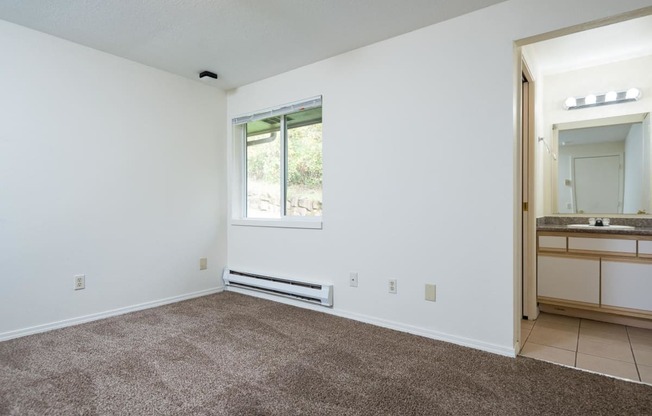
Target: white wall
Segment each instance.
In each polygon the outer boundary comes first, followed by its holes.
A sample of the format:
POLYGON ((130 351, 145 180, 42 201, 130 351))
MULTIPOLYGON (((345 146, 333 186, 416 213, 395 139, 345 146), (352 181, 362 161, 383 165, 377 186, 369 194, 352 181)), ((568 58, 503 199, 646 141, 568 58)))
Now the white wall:
POLYGON ((547 135, 551 134, 553 124, 589 120, 647 112, 652 111, 652 74, 649 70, 652 65, 652 55, 638 58, 551 75, 545 76, 544 107, 544 113, 547 135), (563 104, 568 96, 584 96, 590 93, 602 93, 612 90, 624 90, 634 86, 643 92, 639 101, 620 104, 600 106, 578 110, 563 110, 563 104))
POLYGON ((516 215, 516 151, 514 89, 516 84, 514 40, 651 5, 651 1, 565 0, 546 1, 522 0, 507 2, 233 90, 228 95, 228 120, 233 116, 321 94, 323 98, 324 142, 324 230, 264 228, 229 226, 229 267, 330 280, 335 284, 334 312, 508 354, 514 352, 515 290, 516 215), (424 301, 424 283, 437 284, 437 303, 424 301), (348 287, 348 272, 359 271, 359 288, 348 287), (387 279, 398 278, 398 295, 387 294, 387 279), (364 209, 369 204, 383 207, 375 210, 364 209))
MULTIPOLYGON (((643 172, 652 172, 652 131, 650 125, 651 117, 649 113, 645 118, 642 124, 643 148, 642 152, 643 152, 645 156, 643 160, 643 164, 642 168, 643 172)), ((652 208, 652 178, 649 176, 644 176, 642 185, 643 189, 642 200, 645 207, 652 208)), ((652 210, 648 209, 645 211, 649 214, 652 213, 652 210)))
POLYGON ((84 316, 214 289, 220 285, 219 277, 226 258, 225 94, 220 90, 12 24, 0 20, 0 116, 0 339, 23 334, 59 321, 74 320, 84 316), (74 274, 86 274, 86 290, 73 291, 74 274), (209 270, 199 272, 199 257, 208 257, 209 270))
POLYGON ((635 123, 630 129, 625 141, 625 161, 624 208, 623 212, 628 213, 635 213, 641 210, 647 210, 644 187, 644 177, 650 174, 646 175, 643 170, 644 162, 644 153, 643 134, 642 123, 635 123))
MULTIPOLYGON (((633 114, 646 113, 652 111, 652 73, 649 69, 652 65, 652 56, 638 58, 551 75, 544 76, 543 105, 544 109, 541 123, 544 127, 544 137, 552 143, 553 134, 552 125, 562 123, 591 120, 633 114), (569 111, 563 109, 564 100, 570 96, 584 96, 590 93, 602 93, 612 90, 625 90, 631 87, 635 87, 640 89, 642 93, 641 99, 635 102, 603 106, 569 111)), ((546 177, 550 176, 549 169, 553 168, 554 164, 539 167, 538 175, 546 177)), ((545 187, 543 192, 539 189, 536 195, 543 194, 547 202, 551 200, 550 190, 545 187)), ((546 203, 544 215, 550 215, 557 209, 546 203)), ((538 146, 537 153, 545 155, 545 150, 538 146)))

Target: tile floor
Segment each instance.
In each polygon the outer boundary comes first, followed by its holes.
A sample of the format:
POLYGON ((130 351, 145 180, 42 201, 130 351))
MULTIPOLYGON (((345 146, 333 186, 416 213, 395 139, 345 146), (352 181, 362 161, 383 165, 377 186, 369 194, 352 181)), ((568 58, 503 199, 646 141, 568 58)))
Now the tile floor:
POLYGON ((522 320, 521 327, 523 347, 519 355, 589 370, 626 379, 652 384, 652 330, 638 328, 583 319, 541 313, 536 321, 522 320))

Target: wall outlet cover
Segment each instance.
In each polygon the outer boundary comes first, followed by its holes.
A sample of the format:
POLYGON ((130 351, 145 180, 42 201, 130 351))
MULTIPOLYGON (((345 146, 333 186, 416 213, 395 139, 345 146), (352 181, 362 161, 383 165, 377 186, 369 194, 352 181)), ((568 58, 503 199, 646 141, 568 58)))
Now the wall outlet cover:
POLYGON ((395 279, 390 279, 388 283, 388 287, 389 293, 396 294, 397 292, 397 280, 395 279))
POLYGON ((200 258, 199 263, 200 270, 206 270, 207 268, 207 258, 203 257, 205 258, 200 258))
POLYGON ((75 275, 74 278, 74 290, 80 290, 85 289, 85 275, 75 275))
POLYGON ((351 272, 349 276, 349 282, 351 287, 358 287, 358 273, 356 272, 351 272))

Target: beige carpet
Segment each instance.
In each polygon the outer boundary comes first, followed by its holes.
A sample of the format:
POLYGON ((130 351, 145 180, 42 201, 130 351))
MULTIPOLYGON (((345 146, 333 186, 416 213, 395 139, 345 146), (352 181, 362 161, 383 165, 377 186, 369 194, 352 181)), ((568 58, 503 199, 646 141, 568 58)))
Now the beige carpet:
POLYGON ((652 414, 652 386, 622 381, 521 357, 512 359, 268 301, 232 293, 224 293, 0 343, 0 415, 366 415, 637 415, 652 414))

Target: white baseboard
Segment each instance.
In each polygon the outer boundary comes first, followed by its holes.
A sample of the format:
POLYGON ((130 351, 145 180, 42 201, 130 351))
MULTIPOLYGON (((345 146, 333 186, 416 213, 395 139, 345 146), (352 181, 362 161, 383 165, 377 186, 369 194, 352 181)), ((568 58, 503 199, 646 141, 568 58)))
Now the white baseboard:
POLYGON ((0 333, 0 341, 12 339, 93 321, 168 304, 221 292, 225 290, 278 302, 321 312, 386 328, 442 341, 510 357, 516 357, 515 349, 431 330, 356 313, 352 312, 337 310, 281 297, 234 287, 218 287, 191 293, 143 303, 126 307, 64 320, 36 326, 0 333))
POLYGON ((102 312, 63 320, 16 330, 0 333, 0 341, 4 341, 25 336, 44 332, 52 330, 75 325, 137 311, 156 307, 168 304, 212 294, 224 291, 224 286, 218 287, 186 294, 143 303, 102 312))
POLYGON ((412 334, 436 340, 443 341, 488 352, 512 358, 516 357, 516 347, 506 347, 473 339, 457 336, 414 326, 382 319, 347 311, 337 310, 321 306, 277 296, 235 287, 227 286, 224 290, 238 293, 261 298, 303 308, 321 312, 378 326, 412 334))
POLYGON ((382 327, 412 334, 436 340, 443 341, 488 352, 505 356, 512 358, 516 357, 515 349, 473 339, 449 334, 441 332, 386 320, 346 311, 324 311, 338 316, 382 327))

